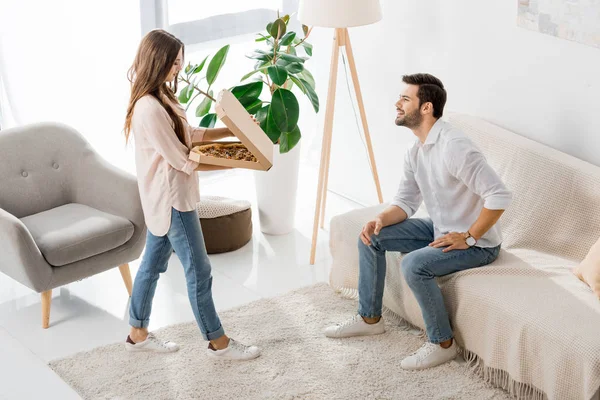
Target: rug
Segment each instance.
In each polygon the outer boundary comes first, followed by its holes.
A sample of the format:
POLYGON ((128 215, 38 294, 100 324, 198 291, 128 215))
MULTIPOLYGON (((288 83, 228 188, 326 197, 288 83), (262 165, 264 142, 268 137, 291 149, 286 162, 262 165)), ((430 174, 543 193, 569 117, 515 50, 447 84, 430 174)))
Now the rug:
POLYGON ((121 342, 50 362, 50 367, 85 399, 378 399, 459 399, 463 400, 510 399, 508 393, 487 385, 463 363, 455 361, 436 368, 422 371, 405 371, 400 368, 402 358, 421 347, 422 339, 391 323, 386 323, 386 333, 378 336, 346 339, 328 339, 321 333, 324 326, 343 321, 355 313, 357 306, 355 301, 342 299, 325 283, 292 292, 276 298, 264 299, 220 313, 223 325, 230 336, 242 342, 256 344, 263 349, 262 357, 248 362, 227 362, 208 359, 205 353, 206 346, 195 323, 185 323, 162 328, 155 333, 160 338, 174 341, 181 345, 181 351, 171 354, 128 353, 121 342))

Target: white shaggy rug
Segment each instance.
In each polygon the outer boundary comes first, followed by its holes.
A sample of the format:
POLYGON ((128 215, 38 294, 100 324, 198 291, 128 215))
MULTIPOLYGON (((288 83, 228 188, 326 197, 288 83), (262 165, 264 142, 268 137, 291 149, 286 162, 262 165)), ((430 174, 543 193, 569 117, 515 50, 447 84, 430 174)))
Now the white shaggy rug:
POLYGON ((345 320, 356 312, 356 301, 340 299, 326 283, 292 292, 277 298, 260 300, 244 306, 221 313, 222 322, 229 335, 243 342, 256 344, 263 348, 263 355, 255 361, 236 363, 209 360, 205 354, 206 346, 195 323, 188 323, 170 326, 156 332, 159 337, 177 342, 182 346, 178 353, 162 355, 126 352, 122 342, 102 347, 49 363, 51 367, 85 399, 379 399, 459 399, 463 400, 510 399, 510 395, 499 389, 491 388, 470 371, 465 364, 454 361, 438 368, 416 372, 403 371, 400 367, 400 359, 420 347, 422 339, 389 323, 385 334, 373 337, 342 339, 328 339, 321 334, 323 326, 345 320))

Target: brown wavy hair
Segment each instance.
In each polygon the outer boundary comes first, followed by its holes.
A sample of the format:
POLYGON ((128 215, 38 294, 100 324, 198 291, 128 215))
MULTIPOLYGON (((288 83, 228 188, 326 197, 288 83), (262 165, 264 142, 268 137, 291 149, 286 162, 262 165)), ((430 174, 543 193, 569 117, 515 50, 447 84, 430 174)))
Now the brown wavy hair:
POLYGON ((131 130, 131 122, 135 105, 139 99, 146 95, 151 95, 165 108, 173 123, 174 130, 181 143, 186 144, 184 122, 169 103, 163 100, 165 97, 176 103, 178 102, 175 96, 177 89, 177 78, 168 85, 165 81, 177 58, 180 49, 185 52, 184 44, 173 35, 161 29, 155 29, 145 35, 140 44, 133 64, 129 70, 127 75, 131 85, 131 92, 124 127, 124 133, 127 144, 131 130))

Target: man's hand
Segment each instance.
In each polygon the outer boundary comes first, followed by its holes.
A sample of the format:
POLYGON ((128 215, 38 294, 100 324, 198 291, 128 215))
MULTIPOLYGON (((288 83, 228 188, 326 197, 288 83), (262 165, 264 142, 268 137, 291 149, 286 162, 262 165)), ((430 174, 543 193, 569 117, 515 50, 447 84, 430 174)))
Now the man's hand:
POLYGON ((360 237, 362 242, 367 246, 371 245, 371 239, 370 239, 373 234, 378 235, 380 231, 383 227, 382 219, 378 217, 373 220, 368 222, 362 229, 360 237))
POLYGON ((440 248, 441 247, 447 247, 442 251, 446 253, 453 250, 464 250, 469 248, 466 242, 464 233, 452 232, 442 237, 441 237, 429 244, 430 247, 440 248))

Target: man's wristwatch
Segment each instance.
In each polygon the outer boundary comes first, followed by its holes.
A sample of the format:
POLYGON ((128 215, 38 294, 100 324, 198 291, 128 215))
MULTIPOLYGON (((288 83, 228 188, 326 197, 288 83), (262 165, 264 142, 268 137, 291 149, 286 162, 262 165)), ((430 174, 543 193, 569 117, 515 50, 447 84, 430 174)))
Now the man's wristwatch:
POLYGON ((466 244, 470 247, 474 246, 477 242, 477 240, 471 235, 469 231, 467 231, 464 235, 465 240, 466 244))

